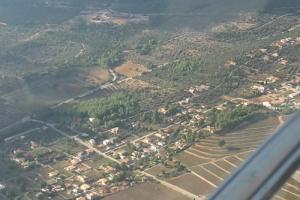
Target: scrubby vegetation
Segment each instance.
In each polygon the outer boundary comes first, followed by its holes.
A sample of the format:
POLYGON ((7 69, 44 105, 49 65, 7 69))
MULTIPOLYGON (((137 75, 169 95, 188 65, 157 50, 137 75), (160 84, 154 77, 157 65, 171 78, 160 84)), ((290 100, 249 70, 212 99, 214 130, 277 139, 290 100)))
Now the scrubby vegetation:
POLYGON ((156 38, 146 37, 144 38, 142 38, 137 45, 136 49, 138 53, 140 53, 142 55, 148 55, 158 44, 158 42, 156 38))
POLYGON ((238 106, 233 106, 221 111, 215 109, 210 112, 209 119, 210 124, 217 128, 221 130, 232 129, 239 126, 240 125, 244 122, 248 121, 259 115, 257 114, 261 114, 263 110, 260 106, 252 106, 248 107, 238 106))
MULTIPOLYGON (((119 92, 107 97, 103 97, 95 98, 71 105, 67 105, 62 108, 52 109, 42 109, 37 112, 39 118, 51 120, 57 123, 62 124, 69 124, 77 120, 75 119, 80 119, 88 122, 91 118, 91 127, 98 127, 103 125, 107 128, 121 125, 121 121, 132 115, 136 113, 140 110, 140 106, 138 102, 138 99, 135 94, 119 92)), ((85 127, 88 124, 84 124, 85 127)))
POLYGON ((79 115, 83 115, 89 117, 93 117, 98 119, 102 121, 113 120, 120 119, 125 117, 136 112, 139 108, 138 104, 136 100, 133 95, 128 94, 124 93, 116 93, 118 94, 114 94, 109 97, 102 98, 98 99, 94 99, 82 102, 75 106, 74 107, 75 112, 79 114, 79 115))
POLYGON ((100 67, 101 66, 107 68, 111 68, 116 66, 120 64, 121 64, 122 61, 121 52, 117 50, 115 50, 104 54, 99 60, 100 67))

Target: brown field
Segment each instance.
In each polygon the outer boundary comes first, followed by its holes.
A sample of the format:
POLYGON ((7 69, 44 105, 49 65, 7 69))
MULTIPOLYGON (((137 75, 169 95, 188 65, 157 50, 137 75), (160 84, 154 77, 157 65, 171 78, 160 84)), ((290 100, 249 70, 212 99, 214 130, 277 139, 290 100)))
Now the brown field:
POLYGON ((245 152, 247 153, 241 153, 237 156, 240 158, 244 160, 248 159, 251 154, 249 156, 249 153, 245 152))
POLYGON ((242 163, 243 162, 238 159, 234 157, 229 157, 224 159, 226 160, 233 164, 237 166, 240 166, 242 163))
MULTIPOLYGON (((230 170, 228 174, 227 172, 222 170, 215 165, 213 164, 209 164, 202 166, 202 167, 208 170, 212 173, 219 177, 225 178, 230 175, 230 170)), ((192 168, 196 171, 194 172, 197 172, 197 168, 200 168, 198 167, 196 168, 192 168)))
POLYGON ((162 45, 162 49, 169 50, 173 50, 177 47, 173 44, 169 43, 162 45))
MULTIPOLYGON (((192 170, 205 179, 218 186, 228 178, 238 167, 235 167, 230 164, 233 164, 237 166, 239 166, 240 165, 242 161, 238 159, 234 156, 230 156, 232 157, 227 157, 211 163, 199 166, 192 167, 192 170), (223 161, 225 160, 229 162, 227 162, 223 161)), ((287 182, 276 195, 273 199, 276 200, 294 200, 299 199, 300 193, 300 182, 296 179, 295 175, 294 176, 290 178, 287 182)), ((178 181, 177 185, 180 184, 179 186, 184 188, 185 187, 189 187, 193 188, 193 186, 185 186, 189 184, 187 183, 185 184, 183 180, 178 180, 178 181)), ((294 174, 300 174, 300 172, 297 172, 294 174)), ((209 186, 208 182, 207 185, 209 186)), ((240 157, 240 155, 237 156, 240 157)))
MULTIPOLYGON (((279 120, 276 118, 269 118, 269 119, 261 121, 257 123, 247 126, 242 129, 223 135, 216 135, 203 139, 199 142, 194 145, 190 148, 176 156, 181 162, 189 167, 198 166, 196 165, 202 164, 209 163, 207 162, 218 160, 227 156, 234 155, 238 153, 247 152, 251 150, 254 150, 270 137, 276 129, 279 124, 279 120), (223 147, 219 147, 218 142, 224 139, 226 143, 223 147)), ((230 161, 234 166, 238 166, 242 163, 238 158, 230 157, 228 161, 230 161)), ((246 155, 241 155, 241 158, 245 158, 246 155)), ((226 167, 229 163, 225 163, 226 167)), ((221 160, 220 162, 225 162, 221 160)))
POLYGON ((209 170, 201 166, 200 166, 196 168, 193 168, 193 171, 200 175, 209 181, 215 184, 215 185, 219 185, 220 184, 224 181, 223 177, 217 176, 219 175, 214 175, 214 173, 213 173, 209 170), (209 173, 210 172, 212 173, 209 173))
POLYGON ((185 165, 189 167, 192 166, 205 163, 208 162, 209 162, 209 160, 201 159, 189 154, 185 152, 183 152, 179 154, 175 157, 179 160, 185 165))
POLYGON ((154 183, 146 183, 144 184, 138 185, 121 192, 114 194, 104 198, 104 200, 187 200, 190 199, 176 192, 165 187, 160 184, 154 183))
POLYGON ((285 99, 281 95, 277 94, 266 94, 268 95, 264 95, 256 98, 250 99, 252 102, 257 103, 267 102, 271 102, 272 104, 279 105, 283 103, 285 99))
POLYGON ((171 180, 169 182, 190 192, 196 195, 204 196, 210 193, 215 189, 203 180, 199 178, 192 174, 187 174, 171 180))
MULTIPOLYGON (((183 188, 192 192, 196 192, 199 187, 200 183, 196 183, 198 177, 199 181, 204 181, 204 187, 212 187, 212 190, 205 190, 204 188, 202 195, 206 195, 214 190, 242 165, 249 156, 254 152, 256 148, 268 138, 269 138, 276 129, 280 121, 276 118, 271 118, 259 122, 248 126, 235 132, 229 133, 225 135, 216 135, 203 140, 194 146, 182 154, 179 158, 183 163, 187 163, 192 172, 197 174, 194 175, 189 174, 172 180, 171 183, 183 188), (206 157, 211 160, 209 163, 200 163, 196 164, 195 160, 189 161, 192 157, 187 157, 187 151, 189 151, 202 157, 206 157), (235 151, 230 151, 225 148, 218 147, 217 143, 220 139, 224 139, 229 146, 239 147, 239 150, 235 151), (223 154, 227 151, 230 155, 218 157, 214 154, 223 154), (199 177, 195 176, 199 175, 199 177)), ((295 179, 295 174, 282 188, 273 199, 278 200, 295 200, 300 198, 300 181, 295 179)))
POLYGON ((226 170, 230 172, 234 170, 235 168, 236 167, 227 162, 223 160, 219 160, 214 163, 226 170))
POLYGON ((87 72, 86 79, 86 81, 90 84, 103 84, 105 82, 109 81, 111 78, 111 76, 108 70, 106 69, 102 69, 98 67, 96 67, 87 72))
POLYGON ((141 90, 147 88, 154 88, 152 89, 158 88, 146 82, 141 80, 133 79, 129 78, 131 79, 128 79, 124 80, 118 84, 122 89, 133 90, 141 90))
POLYGON ((112 19, 112 23, 119 25, 125 25, 129 23, 129 21, 123 18, 114 18, 116 19, 112 19))
MULTIPOLYGON (((278 120, 278 118, 270 118, 247 126, 243 128, 224 135, 215 135, 202 140, 190 148, 179 154, 175 157, 189 168, 192 173, 172 179, 169 182, 173 184, 197 195, 207 196, 217 188, 221 184, 236 170, 242 165, 245 161, 256 149, 259 146, 270 137, 271 137, 274 132, 282 120, 278 120), (222 147, 217 146, 220 140, 225 140, 226 144, 222 147), (230 148, 228 147, 235 148, 235 150, 228 149, 230 148)), ((300 181, 298 181, 293 176, 280 191, 274 199, 287 200, 299 199, 300 195, 300 189, 299 191, 300 181)))
POLYGON ((129 77, 134 77, 142 75, 148 69, 144 66, 139 64, 136 64, 130 61, 128 61, 124 63, 116 68, 115 69, 116 72, 122 75, 129 77))
POLYGON ((151 174, 155 176, 156 176, 161 173, 163 172, 161 171, 165 170, 167 173, 168 169, 167 168, 161 165, 157 165, 147 170, 146 171, 146 172, 151 174))

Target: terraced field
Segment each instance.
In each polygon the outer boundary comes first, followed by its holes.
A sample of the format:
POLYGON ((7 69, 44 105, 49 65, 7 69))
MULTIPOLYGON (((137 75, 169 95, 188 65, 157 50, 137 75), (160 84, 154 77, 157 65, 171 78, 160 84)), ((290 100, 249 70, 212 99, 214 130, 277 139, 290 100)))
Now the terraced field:
POLYGON ((144 184, 138 185, 129 189, 112 195, 104 198, 104 200, 121 200, 125 199, 132 200, 138 200, 142 199, 153 200, 163 200, 167 199, 176 200, 188 200, 188 198, 176 192, 165 187, 160 184, 154 183, 146 183, 144 184))
MULTIPOLYGON (((176 157, 191 170, 191 173, 169 181, 170 182, 195 194, 201 196, 207 196, 219 187, 221 183, 225 181, 242 163, 244 163, 248 156, 252 154, 255 150, 258 147, 274 133, 281 121, 276 118, 271 118, 266 120, 249 126, 241 130, 221 136, 215 136, 204 139, 190 148, 189 148, 176 157), (225 145, 221 147, 218 145, 221 140, 225 140, 225 145)), ((275 196, 274 199, 279 200, 295 200, 300 198, 300 172, 296 172, 296 173, 275 196)))

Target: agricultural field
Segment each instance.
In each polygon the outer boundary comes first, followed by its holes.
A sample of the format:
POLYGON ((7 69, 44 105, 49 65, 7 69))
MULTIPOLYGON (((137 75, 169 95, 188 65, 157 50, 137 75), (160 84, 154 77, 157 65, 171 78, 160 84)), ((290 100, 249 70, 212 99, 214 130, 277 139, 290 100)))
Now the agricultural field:
MULTIPOLYGON (((240 166, 245 162, 250 155, 254 152, 256 148, 267 140, 277 128, 281 124, 277 118, 271 118, 266 120, 259 122, 232 133, 228 133, 222 136, 213 136, 202 140, 178 155, 176 158, 186 165, 191 170, 190 174, 169 180, 172 183, 189 190, 195 194, 202 196, 206 196, 216 189, 240 166), (196 185, 199 186, 199 182, 202 182, 202 187, 193 188, 192 186, 196 185), (220 146, 219 141, 225 141, 224 145, 220 146), (190 180, 195 180, 198 184, 192 184, 190 180)), ((299 183, 293 176, 273 199, 297 199, 299 195, 299 183)))
POLYGON ((278 118, 271 118, 248 126, 244 128, 231 133, 227 133, 224 135, 218 135, 209 137, 201 140, 180 154, 176 157, 188 166, 188 167, 192 167, 203 164, 229 156, 241 153, 247 152, 251 152, 264 142, 265 140, 269 138, 276 129, 279 124, 278 118), (220 141, 224 141, 224 145, 219 145, 220 141))
MULTIPOLYGON (((224 0, 209 2, 202 0, 121 0, 112 1, 108 0, 65 0, 39 1, 29 0, 25 3, 21 0, 0 0, 0 195, 0 199, 56 199, 90 199, 94 196, 105 199, 187 200, 208 197, 264 143, 290 115, 300 108, 300 71, 299 64, 300 41, 299 12, 289 6, 300 5, 294 0, 287 0, 283 3, 276 0, 249 1, 243 0, 224 0)), ((300 198, 299 172, 296 172, 276 195, 274 200, 295 200, 300 198)))
POLYGON ((121 200, 126 199, 137 200, 141 199, 158 200, 170 199, 171 200, 186 200, 190 199, 165 187, 160 184, 154 183, 144 183, 146 184, 139 185, 132 188, 128 190, 103 198, 106 200, 121 200))

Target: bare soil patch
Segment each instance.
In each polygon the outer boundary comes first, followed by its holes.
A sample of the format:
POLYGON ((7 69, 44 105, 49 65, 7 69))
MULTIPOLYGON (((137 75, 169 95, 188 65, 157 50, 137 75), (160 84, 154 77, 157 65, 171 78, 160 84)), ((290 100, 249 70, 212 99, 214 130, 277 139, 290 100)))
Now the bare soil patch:
POLYGON ((154 183, 143 183, 145 184, 138 185, 121 192, 114 194, 104 198, 104 200, 133 200, 188 200, 188 198, 182 195, 181 194, 167 188, 160 184, 154 183))
POLYGON ((188 191, 194 194, 204 196, 202 195, 206 195, 210 193, 215 189, 203 180, 199 178, 192 174, 186 174, 185 176, 181 176, 178 178, 173 179, 169 181, 171 183, 188 191))
POLYGON ((128 61, 124 63, 116 68, 115 69, 116 72, 122 75, 129 77, 134 77, 142 75, 143 73, 147 71, 147 68, 144 66, 140 64, 136 64, 131 61, 128 61))
POLYGON ((166 172, 171 171, 171 170, 167 168, 162 165, 157 165, 147 170, 146 171, 146 172, 151 174, 155 176, 159 175, 160 174, 164 171, 166 172))
POLYGON ((121 88, 129 90, 140 90, 144 89, 149 88, 157 89, 157 87, 155 87, 155 86, 148 83, 144 81, 136 79, 127 79, 118 84, 122 87, 121 88))
POLYGON ((176 155, 176 158, 182 162, 183 164, 189 167, 191 167, 197 165, 206 163, 210 161, 211 160, 205 159, 201 159, 195 156, 189 154, 185 152, 181 152, 180 154, 176 155))
POLYGON ((96 67, 92 69, 88 72, 86 79, 86 81, 90 84, 101 84, 105 82, 110 80, 111 78, 111 76, 108 70, 106 69, 102 69, 98 67, 96 67))

